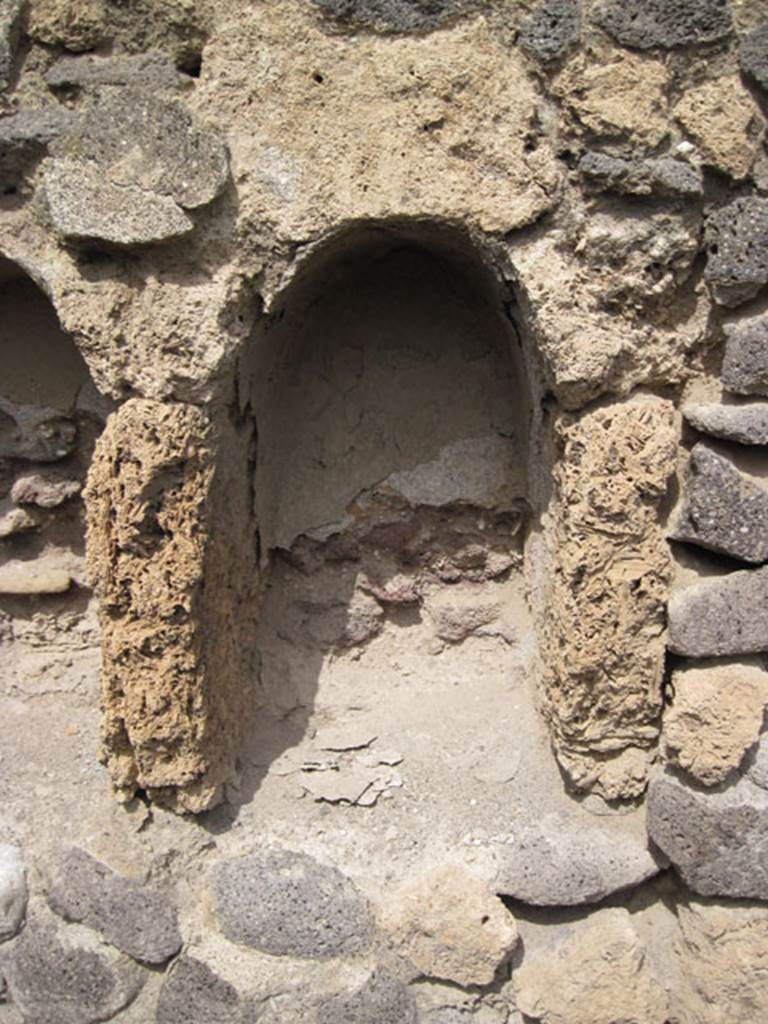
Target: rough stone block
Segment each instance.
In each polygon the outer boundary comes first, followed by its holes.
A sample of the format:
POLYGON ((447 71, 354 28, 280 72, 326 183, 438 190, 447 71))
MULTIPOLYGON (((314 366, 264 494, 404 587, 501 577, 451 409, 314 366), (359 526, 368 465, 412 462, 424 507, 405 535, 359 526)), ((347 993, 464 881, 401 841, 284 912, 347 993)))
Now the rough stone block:
POLYGON ((740 43, 738 54, 740 67, 747 76, 764 90, 768 91, 768 22, 756 28, 745 36, 740 43))
POLYGON ((14 482, 11 492, 11 498, 16 504, 25 505, 33 505, 40 508, 47 509, 55 508, 80 493, 82 486, 80 481, 66 478, 58 475, 36 473, 18 477, 14 482))
POLYGON ((342 21, 377 31, 397 33, 429 31, 446 22, 472 12, 481 6, 481 0, 312 0, 323 12, 342 21))
POLYGON ((682 507, 670 532, 671 539, 693 543, 700 547, 754 563, 762 563, 768 560, 768 490, 759 482, 742 473, 727 459, 699 443, 691 450, 683 491, 682 507))
POLYGON ((700 895, 768 899, 768 793, 745 778, 722 790, 709 792, 691 788, 673 774, 665 772, 651 781, 648 799, 648 828, 651 838, 670 859, 687 885, 700 895))
POLYGON ((34 530, 42 524, 44 518, 36 511, 23 508, 11 507, 7 500, 2 500, 0 504, 0 540, 34 530))
POLYGON ((745 773, 749 780, 764 790, 768 790, 768 732, 763 732, 745 760, 745 773))
POLYGON ((318 960, 361 952, 370 944, 373 925, 368 904, 355 885, 337 869, 319 863, 307 855, 286 850, 267 850, 255 854, 222 862, 214 868, 213 885, 219 921, 224 935, 231 940, 276 956, 292 956, 318 960))
POLYGON ((415 1003, 407 988, 384 969, 376 969, 357 992, 350 994, 340 994, 320 1004, 317 1011, 317 1024, 416 1024, 417 1012, 415 1003))
POLYGON ((768 568, 731 573, 727 576, 704 580, 681 591, 671 598, 668 609, 669 628, 668 647, 676 653, 693 657, 708 657, 757 653, 768 649, 768 568))
POLYGON ((543 0, 521 27, 519 39, 520 45, 528 52, 546 63, 561 58, 579 43, 581 23, 580 0, 543 0))
POLYGON ((592 188, 624 194, 643 196, 653 195, 674 196, 697 196, 702 194, 703 187, 701 173, 685 161, 667 157, 629 160, 594 151, 588 151, 580 160, 578 168, 580 174, 592 188))
POLYGON ((18 847, 7 844, 0 844, 0 943, 13 937, 19 929, 25 913, 27 902, 26 869, 18 847))
POLYGON ((717 302, 725 306, 734 307, 754 297, 768 280, 768 199, 756 196, 736 198, 714 213, 707 221, 705 233, 708 254, 705 277, 717 302))
POLYGON ((13 63, 18 34, 19 19, 23 6, 23 0, 0 0, 0 92, 8 88, 13 70, 13 63))
POLYGON ((687 90, 674 109, 674 115, 689 136, 696 144, 704 163, 717 169, 739 181, 749 174, 760 148, 759 127, 761 123, 759 108, 736 74, 719 77, 687 90))
POLYGON ((723 385, 729 390, 741 394, 753 394, 768 395, 768 315, 745 320, 725 327, 726 344, 722 370, 723 385))
POLYGON ((10 561, 0 566, 0 594, 16 596, 32 596, 53 595, 66 593, 70 588, 72 580, 70 571, 60 566, 54 557, 42 557, 30 562, 10 561))
POLYGON ((702 433, 746 445, 768 445, 768 403, 752 403, 732 406, 714 403, 686 406, 683 410, 683 415, 690 425, 702 433))
POLYGON ((167 54, 148 52, 116 57, 104 57, 89 55, 77 56, 67 55, 57 60, 44 76, 47 85, 53 90, 87 90, 107 86, 137 86, 154 91, 178 89, 189 83, 189 79, 178 71, 167 54))
POLYGON ((592 15, 592 20, 622 44, 636 49, 665 48, 706 43, 729 36, 733 28, 729 4, 720 0, 602 0, 592 15))
POLYGON ((239 995, 231 985, 220 977, 207 965, 192 957, 182 957, 173 966, 163 981, 156 1010, 155 1024, 241 1024, 242 1020, 239 995))
POLYGON ((52 107, 33 110, 23 110, 16 114, 0 119, 0 172, 4 174, 19 173, 27 164, 44 155, 51 142, 65 132, 71 129, 78 119, 78 114, 65 108, 52 107))
POLYGON ((79 848, 73 847, 61 858, 55 883, 48 897, 49 906, 64 919, 82 924, 96 930, 113 946, 140 961, 153 964, 163 963, 180 950, 182 941, 177 922, 176 912, 169 899, 162 893, 148 889, 111 871, 108 867, 79 848))
POLYGON ((77 429, 74 422, 50 409, 31 406, 18 406, 0 397, 0 458, 18 458, 38 462, 55 462, 67 457, 75 450, 77 439, 77 429))

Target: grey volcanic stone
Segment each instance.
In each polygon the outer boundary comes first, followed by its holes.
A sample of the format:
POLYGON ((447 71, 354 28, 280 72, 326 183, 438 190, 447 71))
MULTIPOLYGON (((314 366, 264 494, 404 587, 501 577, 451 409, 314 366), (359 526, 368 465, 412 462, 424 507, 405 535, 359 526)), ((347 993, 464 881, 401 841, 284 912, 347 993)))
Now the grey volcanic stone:
POLYGON ((45 74, 45 81, 52 90, 83 90, 106 86, 124 86, 135 85, 154 90, 170 90, 180 88, 188 84, 189 79, 176 69, 171 59, 165 54, 153 52, 115 57, 102 57, 90 55, 66 56, 59 59, 45 74))
POLYGON ((624 834, 598 825, 577 827, 573 822, 550 815, 542 819, 539 825, 515 830, 514 844, 498 848, 500 866, 495 888, 498 893, 538 906, 570 906, 597 902, 612 893, 634 886, 658 873, 660 866, 643 841, 629 833, 624 834))
POLYGON ((16 43, 18 38, 19 18, 23 5, 23 0, 0 0, 0 91, 7 89, 12 75, 16 43))
POLYGON ((752 196, 737 198, 719 210, 707 221, 705 235, 708 253, 705 277, 717 302, 728 307, 734 307, 755 296, 768 280, 768 199, 752 196))
POLYGON ((683 410, 684 417, 694 428, 700 432, 746 445, 768 445, 768 403, 752 403, 735 406, 712 404, 687 406, 683 410))
POLYGON ((592 16, 593 21, 621 43, 631 48, 644 49, 659 47, 667 48, 709 42, 728 36, 733 31, 729 0, 604 0, 597 7, 592 16))
POLYGON ((62 943, 53 928, 33 920, 24 929, 3 964, 3 971, 13 1004, 29 1024, 92 1024, 108 1020, 134 999, 144 982, 144 971, 127 957, 105 955, 76 945, 62 943))
POLYGON ((731 391, 742 394, 755 394, 768 395, 768 315, 750 319, 724 328, 727 338, 722 369, 722 378, 724 386, 731 391))
POLYGON ((768 568, 735 572, 723 577, 701 581, 674 595, 669 602, 668 611, 669 626, 668 647, 676 653, 694 657, 704 657, 763 652, 768 649, 768 568))
POLYGON ((27 899, 26 870, 18 847, 7 844, 0 844, 0 943, 13 937, 18 931, 25 914, 27 899))
POLYGON ((51 142, 71 128, 78 120, 78 115, 68 109, 52 107, 32 110, 24 110, 16 114, 0 119, 0 170, 4 173, 17 173, 32 161, 43 156, 51 142))
POLYGON ((383 969, 374 971, 364 985, 354 994, 340 994, 321 1004, 317 1013, 317 1024, 415 1024, 417 1019, 415 1002, 405 986, 383 969))
POLYGON ((175 909, 164 894, 146 888, 116 873, 81 849, 73 847, 62 858, 55 883, 48 897, 49 906, 66 920, 81 923, 100 932, 105 939, 118 949, 143 962, 155 964, 164 962, 180 950, 181 942, 175 909))
POLYGON ((720 791, 702 791, 691 788, 674 775, 667 773, 652 779, 648 796, 648 828, 651 838, 668 856, 688 886, 700 895, 768 899, 768 793, 745 778, 720 791))
POLYGON ((684 498, 683 506, 670 535, 672 539, 693 543, 703 548, 755 563, 762 563, 768 560, 768 490, 759 483, 742 473, 727 459, 699 443, 691 451, 683 492, 684 498))
POLYGON ((739 48, 739 63, 743 72, 763 89, 768 91, 768 22, 751 31, 742 41, 739 48))
POLYGON ((312 0, 325 13, 342 21, 381 32, 420 32, 432 30, 445 22, 472 12, 483 6, 482 0, 312 0))
POLYGON ((182 957, 174 965, 163 981, 157 1006, 155 1020, 156 1024, 240 1024, 241 1019, 239 995, 235 989, 215 973, 205 964, 191 957, 182 957))
POLYGON ((745 759, 745 775, 751 782, 764 790, 768 790, 768 732, 764 731, 755 745, 745 759))
POLYGON ((591 151, 583 156, 578 165, 578 171, 590 186, 599 190, 641 196, 656 195, 683 196, 695 196, 703 194, 702 174, 686 162, 669 157, 629 160, 591 151))
POLYGON ((306 855, 286 850, 274 849, 222 862, 214 868, 213 885, 221 928, 227 938, 271 954, 320 959, 360 952, 369 945, 373 926, 368 904, 351 880, 336 869, 319 863, 306 855))
POLYGON ((527 51, 545 62, 560 58, 579 43, 581 22, 580 0, 544 0, 522 26, 519 39, 521 46, 527 51))

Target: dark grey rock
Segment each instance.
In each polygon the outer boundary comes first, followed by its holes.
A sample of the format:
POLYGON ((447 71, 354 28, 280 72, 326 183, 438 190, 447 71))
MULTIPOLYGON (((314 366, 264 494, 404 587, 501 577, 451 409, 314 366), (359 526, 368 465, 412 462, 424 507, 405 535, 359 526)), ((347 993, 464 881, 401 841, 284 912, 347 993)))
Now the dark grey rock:
POLYGON ((730 391, 742 394, 753 394, 768 395, 768 315, 747 320, 738 324, 730 325, 725 328, 726 340, 725 352, 722 369, 722 380, 725 387, 730 391))
POLYGON ((483 0, 312 0, 325 13, 344 22, 381 32, 392 33, 422 32, 432 30, 444 23, 475 11, 484 5, 483 0))
POLYGON ((24 917, 27 901, 26 869, 19 848, 8 844, 0 844, 0 943, 10 939, 18 932, 24 917))
POLYGON ((18 40, 20 16, 23 5, 23 0, 0 0, 0 92, 8 88, 12 76, 16 45, 18 40))
POLYGON ((351 880, 336 869, 319 863, 306 855, 286 850, 274 849, 222 862, 214 868, 213 885, 221 928, 227 938, 271 954, 320 959, 360 952, 369 945, 373 926, 371 914, 367 902, 351 880))
POLYGON ((746 445, 768 445, 768 403, 752 403, 732 406, 714 403, 688 406, 683 409, 683 415, 690 425, 702 433, 746 445))
POLYGON ((768 490, 756 481, 742 473, 727 459, 700 443, 695 446, 690 454, 683 491, 683 506, 669 535, 672 539, 692 543, 700 547, 753 563, 762 563, 768 560, 768 490))
POLYGON ((668 646, 673 652, 693 657, 704 657, 756 653, 768 650, 768 567, 754 570, 737 571, 726 576, 701 581, 674 595, 669 602, 668 611, 669 627, 668 646))
POLYGON ((317 1024, 415 1024, 417 1016, 415 1003, 406 986, 383 969, 378 969, 372 973, 363 986, 354 994, 340 994, 321 1004, 317 1013, 317 1024))
POLYGON ((754 297, 768 280, 768 199, 752 196, 736 199, 720 209, 707 220, 705 236, 708 255, 705 277, 717 302, 728 307, 734 307, 754 297))
POLYGON ((116 873, 81 849, 73 847, 62 858, 55 883, 48 897, 49 906, 64 919, 80 923, 96 930, 112 945, 140 961, 155 964, 163 963, 180 950, 181 941, 175 909, 164 894, 146 888, 116 873))
POLYGON ((739 46, 739 64, 744 73, 764 90, 768 91, 768 23, 764 23, 744 37, 739 46))
POLYGON ((65 108, 52 107, 23 111, 0 119, 0 171, 5 175, 18 173, 31 162, 44 156, 50 143, 71 128, 78 121, 78 115, 65 108))
POLYGON ((768 791, 768 732, 764 731, 757 742, 748 754, 744 763, 746 777, 755 785, 768 791))
POLYGON ((667 773, 652 779, 648 795, 648 828, 650 837, 670 859, 687 885, 699 895, 768 899, 768 792, 756 786, 747 777, 720 791, 701 791, 688 786, 673 774, 667 773))
POLYGON ((657 47, 666 48, 711 42, 728 36, 733 29, 729 0, 602 0, 592 14, 593 21, 623 45, 643 50, 657 47))
POLYGON ((103 955, 99 952, 61 941, 52 927, 34 920, 29 922, 7 956, 3 958, 2 971, 6 981, 12 1003, 29 1024, 93 1024, 109 1020, 134 999, 144 982, 144 971, 127 957, 103 955))
POLYGON ((173 90, 189 85, 189 78, 178 71, 169 57, 163 53, 150 52, 116 57, 102 57, 90 55, 63 56, 45 73, 45 81, 52 90, 86 90, 106 86, 137 86, 153 90, 173 90))
POLYGON ((581 21, 580 0, 544 0, 522 26, 519 39, 520 44, 525 50, 545 63, 562 57, 579 43, 581 21))
POLYGON ((191 957, 182 957, 174 965, 163 981, 156 1010, 155 1024, 241 1024, 240 998, 237 991, 202 962, 191 957))
POLYGON ((583 156, 578 165, 578 171, 590 187, 602 191, 641 196, 657 195, 668 196, 697 196, 702 194, 703 188, 701 173, 686 162, 669 157, 629 160, 591 151, 583 156))

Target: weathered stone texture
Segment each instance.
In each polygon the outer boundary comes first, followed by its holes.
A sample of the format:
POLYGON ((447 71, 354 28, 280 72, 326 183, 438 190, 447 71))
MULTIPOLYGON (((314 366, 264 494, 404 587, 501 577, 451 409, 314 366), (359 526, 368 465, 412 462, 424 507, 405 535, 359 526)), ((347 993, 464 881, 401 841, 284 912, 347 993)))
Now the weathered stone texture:
POLYGON ((730 6, 722 0, 600 0, 592 16, 596 23, 624 45, 640 49, 660 47, 668 48, 710 42, 728 36, 732 29, 730 6))
POLYGON ((59 59, 45 74, 45 82, 53 90, 94 90, 104 86, 139 86, 146 90, 177 89, 188 83, 188 79, 179 72, 166 54, 150 52, 109 58, 97 56, 66 56, 59 59))
POLYGON ((9 177, 20 172, 26 165, 43 156, 52 141, 71 128, 78 117, 73 111, 54 107, 29 110, 24 110, 0 120, 0 173, 9 177))
POLYGON ((579 173, 592 188, 624 194, 643 196, 653 195, 694 197, 702 194, 702 173, 685 161, 669 157, 638 159, 625 159, 594 151, 588 151, 581 159, 578 166, 579 173))
POLYGON ((27 898, 26 868, 18 847, 7 844, 0 844, 0 943, 14 936, 20 927, 26 910, 27 898))
POLYGON ((722 380, 726 388, 740 394, 750 394, 768 395, 768 316, 759 316, 725 326, 726 344, 722 370, 722 380))
POLYGON ((745 771, 748 778, 756 785, 768 791, 768 732, 763 732, 758 741, 748 755, 745 761, 745 771))
POLYGON ((44 509, 56 508, 80 493, 82 486, 80 481, 67 478, 55 473, 41 474, 37 473, 17 477, 11 490, 11 498, 16 504, 31 505, 44 509))
POLYGON ((754 297, 768 280, 768 199, 756 196, 734 199, 711 216, 706 225, 706 239, 708 254, 705 277, 717 302, 725 306, 734 307, 754 297))
POLYGON ((761 123, 759 110, 736 74, 708 81, 684 94, 674 111, 675 116, 684 129, 697 145, 705 164, 712 166, 738 180, 748 176, 759 150, 759 127, 761 123))
POLYGON ((739 64, 744 73, 764 90, 768 91, 768 23, 765 23, 752 31, 742 39, 739 48, 739 64))
POLYGON ((745 445, 768 445, 768 403, 759 403, 755 402, 741 405, 721 405, 717 403, 685 406, 683 410, 684 417, 696 430, 713 436, 745 445))
POLYGON ((341 994, 322 1002, 317 1011, 317 1024, 416 1024, 418 1019, 415 1002, 405 986, 384 969, 380 968, 374 971, 359 990, 349 995, 341 994))
POLYGON ((155 1014, 155 1024, 243 1024, 239 994, 230 984, 220 977, 207 965, 192 957, 183 956, 175 963, 164 979, 155 1014))
POLYGON ((81 52, 93 49, 108 38, 108 13, 103 0, 58 0, 54 3, 49 0, 34 0, 28 6, 27 32, 34 39, 42 43, 53 46, 61 46, 73 52, 81 52))
POLYGON ((249 484, 250 433, 223 421, 215 422, 194 406, 135 399, 124 404, 110 419, 97 445, 86 490, 89 570, 99 592, 103 638, 104 755, 115 787, 127 797, 140 787, 180 809, 201 810, 217 800, 222 782, 229 777, 252 703, 248 681, 252 678, 252 626, 258 576, 249 484))
POLYGON ((560 58, 578 44, 581 26, 580 0, 543 0, 521 27, 519 39, 520 45, 531 54, 546 62, 560 58))
POLYGON ((346 22, 377 31, 398 33, 428 31, 446 22, 476 10, 483 5, 481 0, 312 0, 325 13, 346 22))
POLYGON ((23 5, 23 0, 3 0, 0 4, 0 92, 8 88, 12 76, 15 46, 18 38, 18 24, 23 5))
POLYGON ((723 577, 701 581, 673 595, 668 607, 669 625, 668 645, 675 653, 696 657, 707 657, 756 653, 768 649, 768 568, 730 573, 723 577))
MULTIPOLYGON (((667 401, 655 399, 606 406, 560 422, 557 431, 560 455, 555 478, 556 491, 551 510, 552 579, 542 636, 543 659, 546 666, 545 707, 558 757, 568 770, 567 754, 615 756, 626 748, 649 746, 657 736, 664 651, 664 611, 670 567, 669 554, 660 528, 658 508, 675 464, 675 434, 672 407, 667 401)), ((628 780, 620 787, 602 785, 603 766, 596 763, 592 788, 612 799, 633 796, 642 791, 642 779, 628 780)))

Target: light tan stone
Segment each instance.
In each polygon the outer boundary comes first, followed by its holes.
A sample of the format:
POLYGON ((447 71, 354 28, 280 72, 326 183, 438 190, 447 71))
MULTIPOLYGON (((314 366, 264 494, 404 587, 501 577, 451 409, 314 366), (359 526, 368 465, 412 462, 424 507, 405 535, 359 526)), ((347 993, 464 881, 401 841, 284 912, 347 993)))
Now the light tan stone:
POLYGON ((686 93, 674 111, 675 116, 685 130, 698 146, 704 161, 738 180, 749 174, 759 149, 761 133, 761 120, 758 108, 737 75, 729 75, 704 83, 686 93))
POLYGON ((49 45, 62 45, 75 52, 91 50, 106 38, 108 21, 104 0, 34 0, 29 5, 27 31, 31 37, 49 45))
POLYGON ((518 937, 515 920, 499 899, 489 891, 486 884, 459 865, 444 865, 402 887, 384 913, 384 925, 394 940, 398 952, 409 959, 423 975, 450 981, 462 986, 490 984, 500 964, 516 946, 518 937))
POLYGON ((19 596, 51 595, 64 593, 70 588, 72 580, 69 572, 48 563, 44 560, 27 562, 10 562, 0 567, 0 594, 19 596))
POLYGON ((672 678, 673 702, 664 714, 663 733, 666 757, 705 785, 717 785, 738 767, 747 749, 755 743, 761 731, 765 709, 768 704, 768 673, 755 665, 714 665, 688 668, 675 672, 672 678))
POLYGON ((661 1024, 668 1020, 666 994, 651 972, 642 942, 637 933, 627 910, 619 908, 597 910, 589 919, 575 924, 570 935, 547 949, 541 949, 523 961, 512 976, 518 1007, 529 1018, 543 1024, 661 1024))

